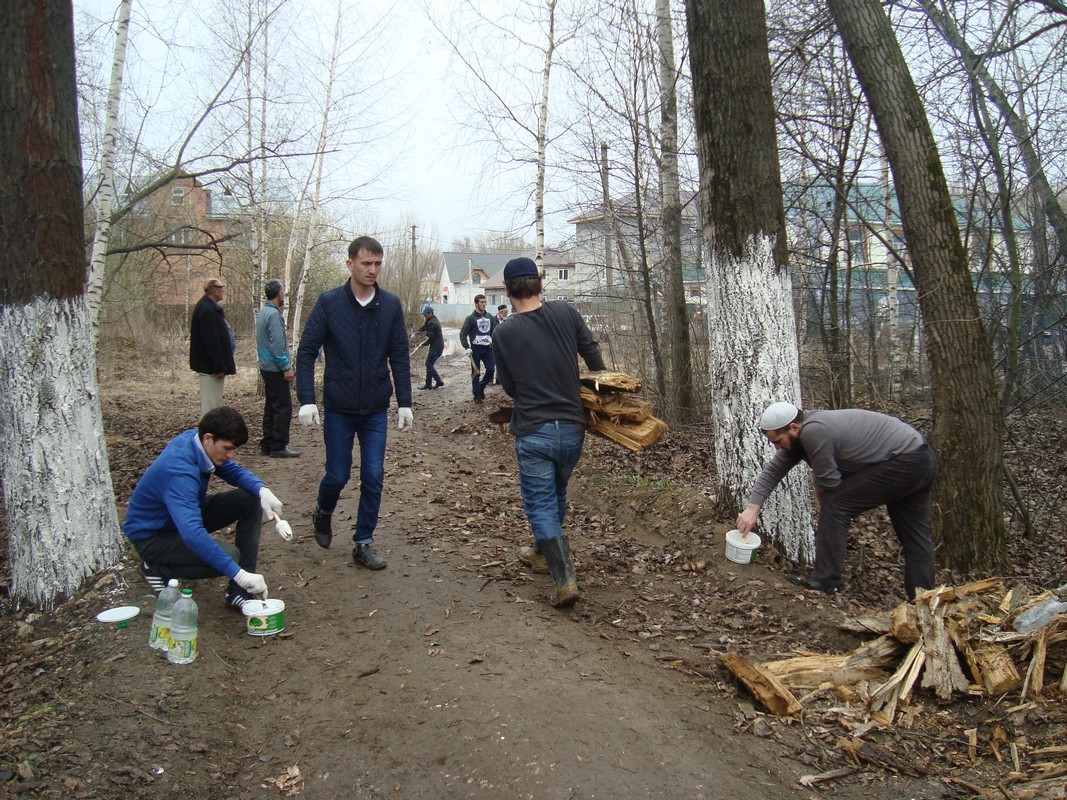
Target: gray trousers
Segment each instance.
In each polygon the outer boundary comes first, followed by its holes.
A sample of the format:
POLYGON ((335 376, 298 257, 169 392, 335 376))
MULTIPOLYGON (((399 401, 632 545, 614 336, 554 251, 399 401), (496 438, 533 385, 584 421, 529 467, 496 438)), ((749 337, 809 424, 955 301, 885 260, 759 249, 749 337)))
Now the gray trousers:
POLYGON ((937 465, 934 453, 927 443, 917 450, 868 467, 843 479, 840 485, 822 495, 815 538, 816 550, 815 565, 810 577, 829 585, 839 585, 847 548, 847 533, 852 520, 863 512, 885 504, 893 528, 902 546, 904 562, 904 586, 908 600, 914 599, 916 590, 933 588, 935 575, 934 549, 930 531, 932 491, 937 465))

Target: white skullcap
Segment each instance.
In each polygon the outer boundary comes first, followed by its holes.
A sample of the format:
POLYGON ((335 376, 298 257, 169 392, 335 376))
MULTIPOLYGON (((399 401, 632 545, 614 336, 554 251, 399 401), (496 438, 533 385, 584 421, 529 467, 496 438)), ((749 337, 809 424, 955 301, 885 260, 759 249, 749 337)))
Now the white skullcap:
POLYGON ((782 401, 771 404, 764 412, 760 421, 760 429, 766 431, 773 431, 785 427, 794 421, 799 413, 799 409, 792 403, 782 401))

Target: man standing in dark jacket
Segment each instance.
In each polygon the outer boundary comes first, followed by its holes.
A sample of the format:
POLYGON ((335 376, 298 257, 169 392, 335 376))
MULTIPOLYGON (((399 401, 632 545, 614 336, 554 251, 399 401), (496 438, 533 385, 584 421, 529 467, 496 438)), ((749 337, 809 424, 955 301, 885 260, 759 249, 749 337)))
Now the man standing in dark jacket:
POLYGON ((568 482, 581 454, 585 433, 585 412, 581 401, 577 356, 581 356, 590 370, 606 369, 598 345, 580 314, 566 302, 541 302, 542 281, 534 261, 521 256, 508 262, 504 270, 505 289, 515 311, 497 331, 492 342, 503 390, 515 401, 509 430, 516 437, 515 448, 523 507, 535 540, 535 547, 520 550, 520 560, 531 565, 535 572, 550 572, 556 587, 554 607, 569 607, 580 599, 569 543, 563 530, 568 482))
POLYGON ((341 491, 351 476, 353 445, 357 437, 360 449, 360 495, 352 555, 356 563, 371 569, 383 569, 387 563, 373 548, 373 538, 378 520, 383 483, 388 409, 395 382, 398 408, 398 429, 403 430, 413 424, 407 329, 398 296, 381 289, 376 282, 383 264, 383 248, 375 239, 363 235, 350 243, 346 265, 352 277, 343 285, 320 295, 305 325, 297 354, 297 394, 300 402, 299 419, 304 426, 319 422, 314 383, 315 363, 320 350, 324 351, 323 402, 323 433, 326 452, 325 474, 320 483, 313 520, 315 540, 324 549, 332 544, 332 517, 341 491))
POLYGON ((443 353, 444 343, 442 328, 440 322, 436 317, 432 307, 426 306, 422 312, 425 322, 418 332, 426 334, 427 339, 423 344, 429 347, 425 363, 426 369, 426 377, 423 389, 429 390, 444 386, 444 383, 434 365, 443 353))
POLYGON ((480 294, 475 297, 475 311, 466 318, 460 332, 460 344, 465 349, 472 364, 472 383, 473 399, 476 404, 484 403, 484 391, 486 386, 493 382, 494 374, 494 358, 492 346, 492 336, 497 324, 497 319, 486 310, 487 298, 480 294), (484 365, 486 375, 482 378, 480 370, 484 365))
POLYGON ((234 354, 236 344, 234 336, 226 320, 221 305, 225 286, 221 280, 212 278, 206 282, 203 295, 194 308, 190 324, 190 368, 198 373, 201 403, 201 416, 222 404, 225 375, 236 374, 234 354))

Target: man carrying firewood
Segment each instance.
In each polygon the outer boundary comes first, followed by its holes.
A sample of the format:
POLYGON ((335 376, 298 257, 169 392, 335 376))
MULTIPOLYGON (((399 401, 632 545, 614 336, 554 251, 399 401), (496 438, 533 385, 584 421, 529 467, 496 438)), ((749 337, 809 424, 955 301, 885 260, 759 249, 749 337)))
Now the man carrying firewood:
POLYGON ((515 447, 524 512, 533 532, 535 547, 525 548, 519 557, 539 571, 551 573, 556 589, 553 607, 571 607, 580 597, 568 541, 563 529, 568 481, 581 455, 585 434, 585 415, 581 400, 577 355, 581 355, 590 370, 606 369, 598 344, 580 314, 566 302, 541 302, 542 282, 534 260, 520 256, 508 262, 504 270, 505 291, 512 303, 513 314, 494 333, 492 345, 500 382, 505 392, 515 400, 509 429, 516 438, 515 447))
POLYGON ((803 459, 811 467, 820 509, 815 538, 816 551, 814 569, 809 577, 788 576, 793 583, 831 594, 839 591, 846 550, 848 529, 853 519, 861 513, 885 504, 894 530, 903 548, 905 596, 912 601, 918 589, 933 589, 935 574, 934 550, 930 530, 932 491, 937 466, 934 452, 918 431, 896 418, 873 411, 854 409, 803 412, 790 402, 778 402, 769 406, 761 417, 760 428, 777 451, 757 479, 745 510, 737 517, 737 529, 745 536, 754 527, 764 501, 787 473, 803 459))

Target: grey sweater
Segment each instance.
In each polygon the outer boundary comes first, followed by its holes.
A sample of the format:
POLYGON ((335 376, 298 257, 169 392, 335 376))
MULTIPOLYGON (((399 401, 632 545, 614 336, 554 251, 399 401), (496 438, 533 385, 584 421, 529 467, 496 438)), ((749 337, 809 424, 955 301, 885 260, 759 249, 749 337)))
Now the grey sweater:
POLYGON ((829 491, 837 487, 844 478, 874 464, 880 463, 902 454, 914 452, 926 443, 918 431, 897 418, 877 412, 859 409, 805 412, 799 436, 804 456, 787 450, 779 450, 758 477, 748 499, 749 504, 762 505, 773 490, 789 471, 802 460, 806 460, 812 469, 815 486, 818 491, 829 491))

